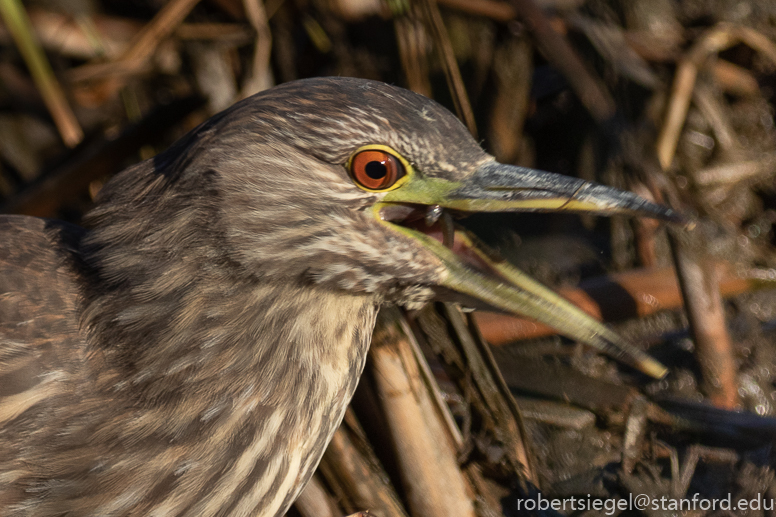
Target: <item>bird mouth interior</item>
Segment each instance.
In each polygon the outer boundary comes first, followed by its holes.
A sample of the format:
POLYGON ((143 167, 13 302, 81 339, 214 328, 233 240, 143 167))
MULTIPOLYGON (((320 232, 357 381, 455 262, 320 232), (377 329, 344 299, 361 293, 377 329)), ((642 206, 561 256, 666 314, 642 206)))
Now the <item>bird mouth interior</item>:
POLYGON ((465 213, 444 209, 438 205, 426 205, 391 203, 382 206, 378 212, 382 220, 423 234, 441 243, 448 248, 465 264, 481 273, 496 276, 503 280, 506 280, 493 265, 497 262, 504 262, 503 258, 495 256, 492 250, 483 249, 480 243, 470 234, 455 224, 452 218, 465 216, 465 213))

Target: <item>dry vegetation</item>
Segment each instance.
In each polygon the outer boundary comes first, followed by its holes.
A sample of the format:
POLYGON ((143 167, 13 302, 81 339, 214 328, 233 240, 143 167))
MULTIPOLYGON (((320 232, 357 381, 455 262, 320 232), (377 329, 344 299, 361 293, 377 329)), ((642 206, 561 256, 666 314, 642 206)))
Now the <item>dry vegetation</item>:
MULTIPOLYGON (((541 491, 544 497, 628 498, 630 494, 673 497, 751 497, 776 498, 776 290, 776 235, 776 125, 776 3, 766 0, 103 0, 0 0, 0 202, 3 211, 78 221, 106 179, 129 164, 154 155, 194 126, 237 100, 278 83, 319 75, 359 76, 397 84, 432 97, 452 109, 498 160, 577 176, 628 189, 680 209, 698 219, 694 231, 670 230, 653 222, 560 215, 481 216, 462 222, 500 253, 649 350, 671 369, 665 380, 653 381, 523 319, 487 313, 467 314, 448 304, 409 314, 393 309, 384 312, 376 331, 370 363, 354 403, 314 479, 293 510, 306 517, 336 516, 369 508, 371 515, 431 517, 517 515, 517 498, 541 491)), ((761 509, 735 514, 772 517, 776 512, 761 509)), ((647 510, 650 517, 671 513, 647 510)), ((698 510, 692 515, 724 514, 698 510)))

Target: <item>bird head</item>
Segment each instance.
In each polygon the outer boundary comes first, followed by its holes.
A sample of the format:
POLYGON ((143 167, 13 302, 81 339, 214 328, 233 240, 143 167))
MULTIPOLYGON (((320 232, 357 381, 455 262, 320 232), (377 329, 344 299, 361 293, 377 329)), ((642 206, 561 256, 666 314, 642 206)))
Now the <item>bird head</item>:
MULTIPOLYGON (((680 221, 672 210, 646 201, 630 193, 560 175, 498 163, 479 146, 452 113, 426 97, 382 83, 350 78, 318 78, 287 83, 248 98, 208 121, 154 161, 158 186, 131 190, 144 197, 150 190, 165 191, 170 203, 185 200, 166 222, 173 227, 190 205, 209 205, 207 229, 217 237, 223 252, 253 277, 269 281, 316 285, 341 292, 414 307, 442 293, 454 293, 504 311, 522 313, 554 327, 569 336, 611 352, 632 365, 659 377, 663 367, 621 340, 612 331, 504 262, 492 259, 465 234, 449 225, 449 216, 478 212, 563 211, 640 215, 680 221)), ((128 195, 113 189, 114 197, 128 195)))

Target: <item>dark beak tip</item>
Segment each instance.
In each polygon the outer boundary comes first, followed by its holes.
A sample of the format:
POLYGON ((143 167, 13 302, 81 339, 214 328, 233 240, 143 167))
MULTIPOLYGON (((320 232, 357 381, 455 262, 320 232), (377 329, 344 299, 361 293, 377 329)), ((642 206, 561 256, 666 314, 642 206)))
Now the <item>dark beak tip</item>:
POLYGON ((697 222, 695 218, 691 216, 685 214, 669 208, 668 207, 664 213, 663 219, 669 222, 677 225, 685 230, 693 230, 697 226, 697 222))

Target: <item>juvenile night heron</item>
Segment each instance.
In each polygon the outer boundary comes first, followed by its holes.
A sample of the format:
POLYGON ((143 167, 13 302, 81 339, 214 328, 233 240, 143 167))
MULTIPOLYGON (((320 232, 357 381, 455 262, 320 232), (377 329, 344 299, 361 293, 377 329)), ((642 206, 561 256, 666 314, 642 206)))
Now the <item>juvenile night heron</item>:
POLYGON ((399 88, 358 79, 324 78, 287 83, 241 102, 197 128, 164 153, 122 172, 105 186, 96 207, 86 216, 87 230, 54 221, 17 216, 0 217, 0 513, 5 516, 234 515, 282 516, 310 478, 350 399, 362 371, 378 306, 386 301, 415 307, 442 292, 480 301, 498 309, 523 312, 658 375, 658 364, 621 342, 617 336, 506 265, 490 262, 463 234, 440 231, 439 214, 521 210, 568 210, 634 214, 677 220, 677 214, 628 193, 566 177, 495 163, 450 113, 432 101, 399 88))

